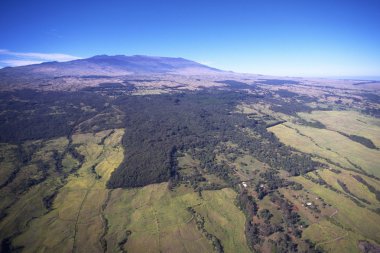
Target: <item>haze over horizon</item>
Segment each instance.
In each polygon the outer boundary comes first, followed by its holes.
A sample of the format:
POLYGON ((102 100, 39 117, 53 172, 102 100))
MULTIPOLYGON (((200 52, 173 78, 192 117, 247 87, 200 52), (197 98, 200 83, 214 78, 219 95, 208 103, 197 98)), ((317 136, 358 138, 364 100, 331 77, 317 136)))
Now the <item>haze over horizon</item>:
POLYGON ((374 0, 354 1, 286 1, 207 1, 195 1, 187 2, 167 1, 163 2, 155 1, 110 1, 106 3, 102 1, 67 1, 63 2, 42 0, 27 2, 5 0, 0 3, 0 28, 3 35, 0 44, 0 67, 17 66, 50 61, 67 61, 102 54, 147 55, 173 57, 181 57, 220 69, 246 73, 287 76, 322 77, 363 77, 380 79, 380 25, 378 18, 380 3, 374 0))

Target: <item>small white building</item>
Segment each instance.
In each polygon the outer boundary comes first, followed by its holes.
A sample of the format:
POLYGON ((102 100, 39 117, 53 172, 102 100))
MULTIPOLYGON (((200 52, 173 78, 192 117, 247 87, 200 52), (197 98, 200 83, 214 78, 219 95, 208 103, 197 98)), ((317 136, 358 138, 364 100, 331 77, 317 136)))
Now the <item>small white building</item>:
POLYGON ((311 206, 313 204, 311 202, 307 202, 306 204, 307 206, 311 206))
POLYGON ((242 185, 246 188, 247 187, 247 183, 246 182, 242 182, 242 185))

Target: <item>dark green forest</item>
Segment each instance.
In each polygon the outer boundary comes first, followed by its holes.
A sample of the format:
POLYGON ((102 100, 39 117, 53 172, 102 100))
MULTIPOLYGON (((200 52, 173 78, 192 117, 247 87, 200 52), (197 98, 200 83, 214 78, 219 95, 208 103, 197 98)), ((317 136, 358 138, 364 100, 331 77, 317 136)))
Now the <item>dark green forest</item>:
POLYGON ((271 133, 267 132, 265 122, 249 118, 243 114, 233 112, 237 103, 244 101, 259 101, 261 97, 238 92, 212 91, 199 92, 182 94, 142 96, 125 96, 116 100, 115 104, 125 112, 124 124, 126 131, 123 141, 125 149, 125 160, 113 173, 108 183, 109 188, 142 186, 169 180, 176 175, 175 153, 179 151, 183 152, 188 151, 195 155, 206 170, 219 176, 224 179, 228 178, 228 169, 215 163, 215 146, 222 142, 230 141, 237 144, 243 149, 248 151, 261 161, 266 163, 273 168, 286 170, 292 175, 299 175, 314 169, 318 164, 310 159, 312 157, 299 153, 295 153, 293 149, 284 145, 271 133), (248 129, 254 131, 261 138, 247 138, 244 131, 248 129))
MULTIPOLYGON (((261 161, 276 169, 286 170, 292 175, 299 175, 314 169, 318 164, 308 156, 280 143, 274 135, 266 130, 267 124, 259 118, 250 118, 246 115, 234 112, 236 105, 242 102, 252 103, 275 98, 270 94, 265 97, 257 94, 249 94, 238 89, 231 91, 223 91, 212 89, 194 92, 157 95, 131 96, 123 93, 113 98, 104 93, 109 88, 107 83, 99 88, 78 92, 38 92, 30 90, 2 93, 0 97, 0 106, 3 113, 0 117, 2 123, 0 127, 1 134, 0 141, 4 142, 17 143, 27 140, 46 139, 63 136, 70 137, 74 131, 90 132, 94 129, 112 129, 121 127, 126 129, 123 139, 125 150, 124 162, 114 171, 108 183, 108 188, 144 186, 148 184, 166 181, 178 177, 176 166, 176 156, 178 152, 190 152, 199 160, 204 169, 228 181, 230 168, 215 162, 215 148, 218 144, 229 141, 235 143, 261 161), (122 122, 115 123, 112 112, 116 109, 124 114, 122 122), (253 131, 260 138, 247 138, 246 129, 253 131), (104 115, 99 119, 94 116, 100 114, 104 115)), ((301 105, 289 107, 288 115, 298 111, 309 110, 301 105)), ((288 108, 282 105, 283 111, 288 108)), ((284 103, 279 99, 276 103, 284 103)))

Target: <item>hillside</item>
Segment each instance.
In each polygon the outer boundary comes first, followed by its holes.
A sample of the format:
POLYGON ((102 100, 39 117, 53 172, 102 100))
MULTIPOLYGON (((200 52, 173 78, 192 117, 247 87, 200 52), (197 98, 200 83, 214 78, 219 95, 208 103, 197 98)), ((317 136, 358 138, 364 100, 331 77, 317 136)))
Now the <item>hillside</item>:
POLYGON ((137 55, 133 56, 118 55, 114 56, 100 55, 89 58, 76 60, 66 62, 48 62, 40 64, 9 68, 0 69, 0 76, 9 76, 17 74, 25 75, 54 77, 65 76, 99 75, 114 76, 120 75, 143 74, 158 74, 169 73, 173 74, 202 73, 208 73, 212 74, 221 72, 220 70, 203 65, 196 62, 181 58, 157 57, 137 55))
POLYGON ((91 58, 61 63, 48 63, 0 70, 0 230, 1 252, 262 252, 366 252, 380 248, 380 150, 380 118, 379 87, 373 81, 369 87, 352 80, 326 80, 237 74, 221 71, 180 58, 133 56, 96 56, 91 58))

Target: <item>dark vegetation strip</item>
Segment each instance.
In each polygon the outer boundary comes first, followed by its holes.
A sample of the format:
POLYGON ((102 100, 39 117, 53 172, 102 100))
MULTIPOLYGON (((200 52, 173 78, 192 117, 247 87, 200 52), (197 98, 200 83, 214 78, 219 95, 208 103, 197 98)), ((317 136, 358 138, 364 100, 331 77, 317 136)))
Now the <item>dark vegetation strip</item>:
POLYGON ((220 83, 225 84, 229 87, 233 89, 250 89, 254 87, 253 85, 249 85, 249 84, 243 82, 232 80, 225 80, 221 81, 216 81, 216 83, 220 83))
POLYGON ((255 82, 260 84, 275 85, 279 85, 281 86, 287 84, 300 84, 300 82, 298 81, 292 80, 276 79, 261 79, 255 82))
POLYGON ((337 132, 340 134, 348 138, 353 141, 358 143, 368 148, 373 149, 377 149, 376 145, 369 139, 361 136, 355 135, 349 135, 345 133, 341 132, 337 132))
POLYGON ((18 160, 12 172, 6 181, 1 184, 0 186, 0 190, 12 183, 15 178, 20 171, 22 167, 23 166, 29 163, 31 159, 31 155, 28 154, 24 149, 20 143, 17 146, 16 152, 16 156, 18 159, 18 160))
POLYGON ((57 195, 60 188, 60 187, 54 190, 52 194, 48 195, 43 198, 43 203, 46 209, 49 211, 53 210, 53 203, 57 195))
POLYGON ((23 248, 24 248, 23 246, 17 247, 13 246, 12 244, 12 240, 16 237, 22 233, 20 232, 18 232, 11 236, 3 239, 1 242, 0 252, 3 253, 9 253, 22 252, 23 248))
POLYGON ((266 128, 268 128, 276 126, 282 124, 286 122, 286 120, 283 120, 279 121, 269 124, 266 125, 266 128))
POLYGON ((293 98, 299 96, 299 94, 297 93, 292 92, 285 89, 280 89, 276 91, 277 94, 283 98, 293 98))
POLYGON ((365 170, 360 166, 352 162, 349 158, 345 157, 344 157, 347 161, 349 164, 350 164, 356 169, 362 172, 365 172, 365 170))
POLYGON ((118 242, 118 246, 119 250, 123 253, 127 253, 127 252, 124 248, 126 243, 127 243, 129 238, 132 233, 132 231, 128 230, 125 233, 125 235, 123 239, 118 242))
POLYGON ((378 108, 374 108, 366 107, 366 108, 361 110, 361 112, 370 116, 377 117, 375 118, 380 118, 380 109, 378 108))
POLYGON ((115 133, 115 132, 114 128, 113 130, 111 130, 108 134, 101 138, 101 140, 98 144, 98 145, 102 145, 103 146, 105 142, 105 140, 113 134, 115 133))
MULTIPOLYGON (((335 162, 334 163, 331 159, 323 157, 319 155, 315 154, 312 156, 326 161, 328 163, 326 164, 331 164, 336 166, 343 170, 351 171, 357 173, 361 174, 380 181, 380 178, 372 174, 370 174, 365 171, 353 169, 345 167, 339 163, 335 162)), ((335 173, 339 173, 340 172, 336 172, 338 171, 331 168, 330 169, 331 171, 335 173)))
POLYGON ((351 196, 369 205, 371 204, 368 200, 361 198, 355 195, 351 192, 346 184, 342 181, 338 179, 337 180, 338 183, 346 193, 351 196))
POLYGON ((370 184, 360 176, 358 175, 350 175, 354 178, 359 182, 363 184, 367 187, 369 191, 375 194, 377 200, 380 202, 380 191, 378 190, 370 184))
POLYGON ((193 207, 189 207, 188 206, 187 211, 190 212, 195 219, 196 224, 197 228, 202 234, 204 236, 212 243, 214 251, 218 253, 223 253, 224 251, 223 246, 219 238, 218 238, 214 235, 208 232, 205 228, 205 221, 204 217, 199 214, 193 207))
POLYGON ((341 194, 345 197, 350 199, 352 201, 358 206, 364 208, 365 208, 365 204, 364 206, 359 200, 367 204, 371 204, 371 203, 364 199, 358 197, 351 193, 348 188, 342 181, 338 180, 338 184, 342 187, 345 192, 345 193, 329 184, 317 173, 315 172, 314 174, 319 178, 317 179, 316 179, 307 174, 303 175, 304 178, 316 184, 318 184, 325 187, 326 188, 339 194, 341 194))
POLYGON ((103 230, 99 240, 100 243, 104 253, 106 253, 108 248, 107 242, 106 238, 105 238, 107 234, 109 229, 109 225, 108 220, 104 214, 105 210, 107 207, 111 197, 112 191, 113 190, 109 190, 107 194, 106 200, 104 202, 101 207, 101 218, 103 225, 103 230))

